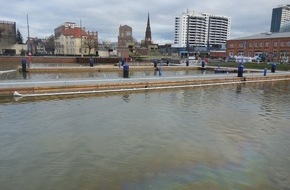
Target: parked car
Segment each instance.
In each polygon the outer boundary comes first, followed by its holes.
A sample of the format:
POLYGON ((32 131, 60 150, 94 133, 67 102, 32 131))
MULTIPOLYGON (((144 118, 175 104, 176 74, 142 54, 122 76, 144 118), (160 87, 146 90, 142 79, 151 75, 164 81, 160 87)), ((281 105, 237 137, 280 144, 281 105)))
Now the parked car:
POLYGON ((263 59, 259 56, 254 56, 252 59, 253 62, 263 61, 261 60, 263 59))

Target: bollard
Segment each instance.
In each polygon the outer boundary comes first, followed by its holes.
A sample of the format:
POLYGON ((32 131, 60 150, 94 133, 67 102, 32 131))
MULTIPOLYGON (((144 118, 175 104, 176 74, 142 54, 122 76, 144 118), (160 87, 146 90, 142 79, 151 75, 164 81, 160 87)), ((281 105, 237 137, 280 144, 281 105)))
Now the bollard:
POLYGON ((205 62, 206 61, 202 60, 202 68, 206 67, 205 66, 205 62))
POLYGON ((189 62, 190 61, 186 60, 186 66, 189 66, 189 62))
POLYGON ((129 65, 126 61, 123 66, 123 78, 129 78, 129 65))
POLYGON ((238 77, 243 77, 243 69, 244 67, 242 63, 241 62, 238 68, 238 77))
POLYGON ((159 62, 155 59, 153 62, 154 64, 154 68, 157 68, 157 63, 159 62))
POLYGON ((159 74, 159 76, 162 76, 162 70, 161 65, 158 70, 159 74))
POLYGON ((91 58, 90 57, 89 64, 90 62, 90 67, 93 67, 94 63, 93 59, 91 58))
POLYGON ((26 68, 26 60, 24 59, 23 58, 21 62, 22 66, 22 72, 26 72, 27 71, 26 68))
POLYGON ((276 64, 274 63, 272 63, 271 68, 271 73, 275 73, 276 68, 276 64))
POLYGON ((264 71, 264 76, 266 76, 267 72, 267 68, 265 68, 264 71))

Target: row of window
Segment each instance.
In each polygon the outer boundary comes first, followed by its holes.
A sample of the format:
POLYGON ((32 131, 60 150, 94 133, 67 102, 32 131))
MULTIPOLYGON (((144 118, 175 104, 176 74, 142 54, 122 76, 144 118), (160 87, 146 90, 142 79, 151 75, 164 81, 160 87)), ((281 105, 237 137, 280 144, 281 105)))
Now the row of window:
MULTIPOLYGON (((58 49, 54 50, 57 52, 55 53, 61 54, 65 54, 63 53, 70 54, 75 54, 77 49, 69 49, 67 48, 65 53, 64 50, 65 49, 58 49)), ((87 49, 85 48, 84 47, 82 51, 84 51, 82 52, 86 54, 87 53, 87 49)), ((81 53, 81 48, 78 49, 80 51, 77 53, 81 53)))
MULTIPOLYGON (((256 52, 249 51, 247 54, 243 51, 239 51, 237 54, 237 56, 246 56, 250 57, 259 56, 263 56, 267 58, 276 58, 279 54, 281 58, 282 57, 288 57, 289 55, 289 51, 283 51, 279 52, 277 51, 269 52, 265 51, 267 52, 254 51, 256 52)), ((230 56, 234 56, 234 54, 231 50, 229 53, 230 56)))
MULTIPOLYGON (((258 48, 258 47, 261 48, 266 47, 267 48, 271 46, 272 45, 274 47, 290 47, 290 41, 286 42, 280 42, 274 41, 273 44, 270 42, 258 42, 260 43, 256 42, 252 43, 253 42, 248 43, 246 42, 242 42, 238 44, 238 48, 247 48, 245 47, 253 48, 251 47, 258 48)), ((234 48, 234 44, 233 43, 229 43, 231 44, 228 44, 229 49, 230 48, 234 48)))

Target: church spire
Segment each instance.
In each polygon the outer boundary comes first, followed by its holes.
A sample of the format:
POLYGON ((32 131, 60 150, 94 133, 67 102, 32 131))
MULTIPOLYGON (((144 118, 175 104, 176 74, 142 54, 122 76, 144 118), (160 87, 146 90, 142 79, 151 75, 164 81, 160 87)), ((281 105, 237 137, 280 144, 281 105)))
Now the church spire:
POLYGON ((151 32, 150 23, 149 12, 148 14, 147 25, 146 29, 145 38, 145 46, 148 47, 148 45, 152 44, 151 43, 151 32))

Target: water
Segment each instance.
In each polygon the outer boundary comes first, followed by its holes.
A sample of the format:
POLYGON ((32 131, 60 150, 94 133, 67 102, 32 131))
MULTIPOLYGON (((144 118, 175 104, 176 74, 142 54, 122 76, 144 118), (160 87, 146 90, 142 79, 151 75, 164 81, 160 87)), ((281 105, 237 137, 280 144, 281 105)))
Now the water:
POLYGON ((65 98, 5 100, 0 102, 0 189, 20 190, 75 190, 84 189, 88 190, 99 189, 149 190, 234 189, 242 190, 263 189, 273 189, 286 190, 290 188, 290 82, 276 82, 239 85, 234 85, 139 93, 105 95, 65 98))
MULTIPOLYGON (((69 73, 20 73, 16 71, 18 64, 10 64, 0 63, 0 81, 11 81, 15 80, 19 81, 23 80, 28 81, 53 80, 53 81, 57 80, 70 79, 114 79, 123 78, 123 71, 121 67, 120 72, 85 72, 75 73, 77 72, 69 73)), ((211 71, 189 70, 187 71, 162 71, 162 76, 168 77, 177 76, 194 75, 211 74, 215 72, 211 71)), ((129 74, 131 78, 142 78, 146 77, 159 76, 158 71, 148 71, 132 72, 132 70, 129 74)), ((30 67, 63 67, 65 66, 84 67, 84 65, 72 64, 56 64, 58 63, 44 64, 39 63, 37 64, 31 64, 30 67)))

